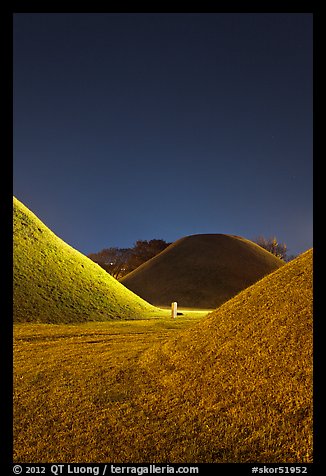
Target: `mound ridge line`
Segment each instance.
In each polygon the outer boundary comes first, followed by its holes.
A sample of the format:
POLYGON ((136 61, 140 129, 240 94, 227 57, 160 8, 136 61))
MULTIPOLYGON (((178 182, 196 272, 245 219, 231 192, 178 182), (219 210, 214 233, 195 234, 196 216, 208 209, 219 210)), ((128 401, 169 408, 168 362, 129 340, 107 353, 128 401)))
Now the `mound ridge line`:
POLYGON ((158 316, 163 312, 148 303, 127 289, 95 263, 55 235, 41 220, 14 196, 13 201, 14 227, 14 322, 67 323, 92 321, 90 320, 103 321, 113 319, 131 319, 158 316))
POLYGON ((238 236, 222 234, 199 234, 181 238, 168 247, 158 255, 146 262, 123 278, 120 282, 147 301, 156 306, 169 306, 172 301, 177 301, 180 307, 187 308, 214 309, 231 298, 238 293, 258 280, 284 265, 284 261, 278 258, 251 241, 238 236))
POLYGON ((312 299, 312 268, 313 252, 309 250, 296 259, 257 282, 224 304, 190 329, 183 331, 172 337, 163 344, 153 346, 142 355, 134 371, 135 379, 138 371, 142 383, 138 389, 134 388, 135 397, 132 406, 141 410, 132 429, 138 437, 132 443, 125 439, 123 445, 132 447, 131 453, 126 457, 133 461, 182 462, 238 462, 295 463, 312 462, 312 441, 313 437, 312 418, 312 299), (140 433, 142 427, 150 430, 140 433))

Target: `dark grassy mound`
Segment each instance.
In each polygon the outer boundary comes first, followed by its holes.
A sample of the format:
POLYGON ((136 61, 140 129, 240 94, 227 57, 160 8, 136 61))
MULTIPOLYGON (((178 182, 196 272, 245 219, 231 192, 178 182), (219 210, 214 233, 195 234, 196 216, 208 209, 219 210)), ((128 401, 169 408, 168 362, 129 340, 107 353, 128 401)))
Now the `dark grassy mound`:
POLYGON ((50 230, 27 208, 14 197, 13 211, 14 215, 14 322, 21 322, 64 323, 69 322, 82 322, 90 320, 97 320, 142 318, 154 315, 158 315, 163 312, 155 308, 131 292, 108 274, 99 266, 64 242, 50 230))
POLYGON ((121 283, 147 301, 158 306, 169 306, 172 301, 177 301, 179 306, 192 308, 213 309, 229 299, 239 292, 273 271, 282 266, 284 262, 251 241, 236 236, 220 234, 202 234, 189 236, 178 240, 161 253, 142 265, 122 279, 121 283))

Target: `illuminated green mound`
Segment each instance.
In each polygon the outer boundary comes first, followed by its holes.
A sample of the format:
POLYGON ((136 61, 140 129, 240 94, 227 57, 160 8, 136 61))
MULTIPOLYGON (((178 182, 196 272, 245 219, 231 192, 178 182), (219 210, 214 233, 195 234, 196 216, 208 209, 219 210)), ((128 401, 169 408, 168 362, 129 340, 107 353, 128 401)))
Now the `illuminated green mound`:
POLYGON ((271 272, 284 265, 284 262, 251 241, 237 236, 221 234, 202 234, 184 237, 178 240, 158 255, 142 265, 122 279, 121 283, 150 303, 157 306, 169 306, 171 302, 176 301, 182 307, 209 309, 213 309, 231 298, 236 294, 271 272))
POLYGON ((60 239, 35 216, 31 211, 14 197, 13 211, 14 218, 14 322, 21 322, 62 323, 90 321, 89 320, 129 319, 149 317, 153 315, 158 315, 162 312, 131 292, 107 273, 99 266, 60 239))

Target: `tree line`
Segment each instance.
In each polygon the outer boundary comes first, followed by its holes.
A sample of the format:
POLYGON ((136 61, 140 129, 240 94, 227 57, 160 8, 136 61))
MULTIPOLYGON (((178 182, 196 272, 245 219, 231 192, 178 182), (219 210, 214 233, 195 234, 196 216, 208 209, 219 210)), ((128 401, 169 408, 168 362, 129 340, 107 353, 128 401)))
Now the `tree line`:
POLYGON ((162 251, 171 244, 161 239, 154 239, 150 240, 137 240, 132 248, 122 248, 114 247, 106 248, 96 253, 89 254, 88 257, 101 266, 107 272, 117 279, 120 279, 162 251))
MULTIPOLYGON (((171 244, 161 239, 154 239, 150 240, 137 240, 132 248, 124 248, 112 247, 103 249, 96 253, 92 253, 87 256, 101 266, 107 272, 117 279, 120 279, 144 263, 164 250, 171 244)), ((280 243, 275 236, 268 238, 260 236, 252 241, 284 261, 290 261, 294 256, 287 257, 287 247, 285 243, 280 243)))
POLYGON ((285 261, 287 260, 287 247, 285 243, 279 243, 276 237, 274 236, 266 239, 264 236, 260 236, 253 240, 253 241, 260 246, 279 258, 285 261))

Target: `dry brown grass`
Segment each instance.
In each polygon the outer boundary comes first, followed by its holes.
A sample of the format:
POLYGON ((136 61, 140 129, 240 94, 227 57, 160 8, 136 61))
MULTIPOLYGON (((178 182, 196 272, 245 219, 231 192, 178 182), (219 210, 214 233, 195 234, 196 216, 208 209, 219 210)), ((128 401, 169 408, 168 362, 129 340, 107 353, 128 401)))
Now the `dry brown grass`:
POLYGON ((312 255, 310 251, 250 287, 193 326, 185 314, 178 321, 160 320, 113 322, 71 326, 15 325, 15 441, 14 445, 16 462, 238 462, 312 462, 312 255), (185 331, 182 326, 192 326, 185 331))
MULTIPOLYGON (((15 324, 14 329, 14 461, 19 462, 87 462, 114 460, 114 455, 119 458, 119 441, 122 435, 120 424, 121 412, 126 406, 128 409, 134 395, 134 385, 141 384, 132 370, 140 355, 153 344, 167 339, 170 335, 185 327, 191 326, 205 315, 205 312, 188 312, 176 320, 168 319, 152 319, 132 321, 112 321, 104 323, 93 323, 69 325, 35 324, 15 324)), ((125 430, 129 433, 132 421, 125 430)))
POLYGON ((156 436, 157 446, 153 447, 151 439, 142 441, 137 453, 138 457, 147 452, 147 458, 156 460, 210 462, 312 462, 312 456, 312 293, 312 250, 285 266, 244 291, 212 313, 193 329, 162 345, 153 347, 140 358, 145 382, 142 399, 146 402, 142 407, 147 416, 151 430, 156 436))

